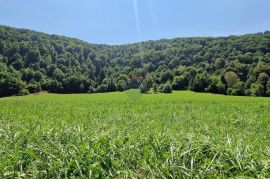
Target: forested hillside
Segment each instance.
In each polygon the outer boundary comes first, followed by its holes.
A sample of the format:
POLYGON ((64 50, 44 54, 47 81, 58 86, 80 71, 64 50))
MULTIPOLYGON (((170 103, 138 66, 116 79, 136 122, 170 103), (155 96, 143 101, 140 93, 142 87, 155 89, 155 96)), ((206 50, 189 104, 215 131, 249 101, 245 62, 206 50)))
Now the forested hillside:
POLYGON ((114 46, 90 44, 76 39, 54 35, 50 35, 29 30, 0 26, 0 96, 21 95, 43 91, 55 93, 84 93, 122 91, 131 88, 140 88, 142 92, 148 92, 151 87, 154 91, 169 92, 173 90, 190 90, 198 92, 205 92, 234 95, 270 96, 270 32, 246 35, 215 38, 179 38, 168 40, 149 41, 135 44, 114 46))

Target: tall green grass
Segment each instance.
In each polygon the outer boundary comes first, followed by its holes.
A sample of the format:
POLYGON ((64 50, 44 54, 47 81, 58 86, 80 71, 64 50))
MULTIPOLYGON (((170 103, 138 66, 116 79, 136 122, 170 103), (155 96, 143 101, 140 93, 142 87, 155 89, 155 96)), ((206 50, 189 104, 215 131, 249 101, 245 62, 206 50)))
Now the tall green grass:
POLYGON ((107 177, 126 178, 138 177, 143 178, 186 178, 247 177, 270 178, 270 98, 235 97, 207 94, 201 94, 190 92, 175 92, 171 94, 159 94, 137 95, 133 92, 97 94, 64 95, 44 94, 33 96, 4 98, 0 99, 0 178, 53 178, 76 177, 103 178, 107 177))

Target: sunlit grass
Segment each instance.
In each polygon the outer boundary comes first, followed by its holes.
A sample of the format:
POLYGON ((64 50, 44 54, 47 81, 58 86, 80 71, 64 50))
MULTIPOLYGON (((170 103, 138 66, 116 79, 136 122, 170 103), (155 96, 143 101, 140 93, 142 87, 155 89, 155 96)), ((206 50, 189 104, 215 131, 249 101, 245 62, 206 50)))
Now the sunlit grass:
POLYGON ((188 92, 175 92, 171 94, 155 94, 141 95, 136 91, 119 93, 65 95, 45 94, 22 97, 12 97, 0 99, 0 178, 11 177, 42 177, 54 178, 61 177, 98 177, 102 178, 106 176, 115 177, 162 177, 166 178, 171 177, 214 177, 219 176, 224 177, 235 176, 270 177, 270 125, 269 121, 270 111, 270 98, 236 97, 188 92))

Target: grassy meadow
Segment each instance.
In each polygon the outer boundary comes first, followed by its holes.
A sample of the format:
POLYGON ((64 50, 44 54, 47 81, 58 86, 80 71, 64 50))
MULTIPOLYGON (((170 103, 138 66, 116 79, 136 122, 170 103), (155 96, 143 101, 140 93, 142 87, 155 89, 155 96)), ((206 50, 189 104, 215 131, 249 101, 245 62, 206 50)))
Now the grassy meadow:
POLYGON ((208 94, 202 94, 186 91, 169 94, 140 94, 135 90, 130 91, 100 94, 81 94, 65 95, 47 94, 33 95, 22 97, 0 98, 0 178, 102 178, 108 177, 123 178, 184 178, 247 177, 270 178, 270 98, 237 97, 208 94))

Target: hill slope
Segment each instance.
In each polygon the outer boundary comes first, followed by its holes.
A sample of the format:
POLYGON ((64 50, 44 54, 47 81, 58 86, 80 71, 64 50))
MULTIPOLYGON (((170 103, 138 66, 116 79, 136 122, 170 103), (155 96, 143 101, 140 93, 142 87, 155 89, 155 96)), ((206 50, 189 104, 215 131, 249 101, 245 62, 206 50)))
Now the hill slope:
POLYGON ((0 26, 0 96, 21 95, 38 92, 42 90, 57 93, 75 93, 121 91, 126 89, 139 87, 146 92, 153 86, 162 92, 170 92, 170 89, 179 90, 189 89, 193 91, 237 95, 270 96, 270 90, 270 32, 237 36, 214 38, 179 38, 168 40, 148 41, 134 44, 114 46, 90 44, 76 39, 54 35, 50 35, 29 30, 0 26))

